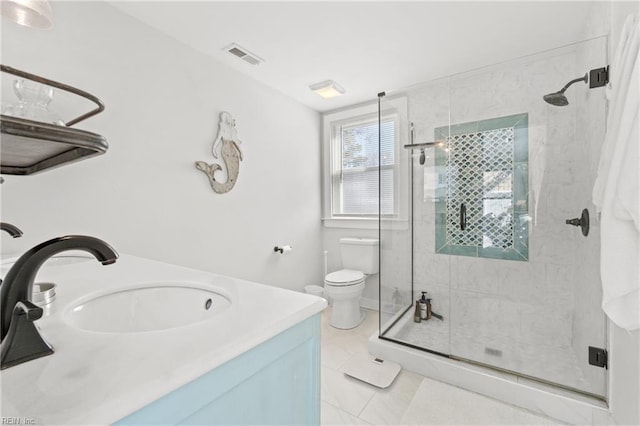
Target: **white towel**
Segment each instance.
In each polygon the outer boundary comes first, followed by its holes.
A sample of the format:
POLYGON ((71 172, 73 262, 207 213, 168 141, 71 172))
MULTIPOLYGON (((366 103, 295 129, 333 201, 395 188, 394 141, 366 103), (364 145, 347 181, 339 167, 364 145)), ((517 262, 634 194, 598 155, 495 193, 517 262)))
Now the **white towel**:
POLYGON ((610 87, 606 89, 609 106, 606 135, 602 149, 598 172, 593 191, 593 202, 601 213, 601 274, 603 290, 603 309, 609 318, 620 327, 629 330, 640 329, 640 173, 640 136, 639 132, 640 88, 639 54, 640 48, 640 19, 637 15, 627 17, 615 55, 610 67, 610 87))

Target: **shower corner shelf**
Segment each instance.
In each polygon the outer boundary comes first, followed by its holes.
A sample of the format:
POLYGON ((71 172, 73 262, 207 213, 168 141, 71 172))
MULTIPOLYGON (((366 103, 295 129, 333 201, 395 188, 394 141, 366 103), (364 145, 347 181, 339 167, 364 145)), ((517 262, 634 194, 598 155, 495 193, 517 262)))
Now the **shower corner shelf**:
POLYGON ((95 103, 98 107, 69 121, 63 126, 40 122, 12 116, 0 115, 0 174, 15 175, 29 175, 41 172, 45 170, 105 153, 108 148, 106 138, 100 135, 86 131, 69 127, 104 110, 104 104, 96 97, 79 89, 3 65, 1 65, 1 71, 57 88, 78 95, 95 103))

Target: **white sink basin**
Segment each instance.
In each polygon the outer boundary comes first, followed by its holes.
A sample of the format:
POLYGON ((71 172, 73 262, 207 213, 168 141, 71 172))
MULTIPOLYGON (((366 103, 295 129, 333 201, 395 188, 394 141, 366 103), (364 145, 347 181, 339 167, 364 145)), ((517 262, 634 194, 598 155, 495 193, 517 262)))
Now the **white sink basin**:
POLYGON ((123 289, 83 299, 73 304, 65 314, 65 321, 74 327, 89 331, 113 333, 133 333, 166 330, 185 326, 212 319, 230 307, 232 303, 228 297, 220 293, 204 288, 195 283, 165 282, 161 283, 151 283, 123 289))

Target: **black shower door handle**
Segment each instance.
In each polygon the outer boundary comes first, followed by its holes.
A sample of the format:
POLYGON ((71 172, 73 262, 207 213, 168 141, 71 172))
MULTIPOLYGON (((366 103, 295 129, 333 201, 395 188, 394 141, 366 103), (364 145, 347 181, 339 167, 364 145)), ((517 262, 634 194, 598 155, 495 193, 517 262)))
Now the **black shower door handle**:
POLYGON ((466 228, 467 219, 465 203, 461 203, 460 208, 460 229, 464 231, 466 228))

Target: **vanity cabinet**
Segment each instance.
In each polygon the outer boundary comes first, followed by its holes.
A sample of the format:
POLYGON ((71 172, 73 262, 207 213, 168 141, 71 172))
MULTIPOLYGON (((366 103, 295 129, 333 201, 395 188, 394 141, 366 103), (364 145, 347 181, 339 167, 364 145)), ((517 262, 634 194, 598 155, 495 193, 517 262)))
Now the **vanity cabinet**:
POLYGON ((151 403, 116 422, 117 425, 149 424, 224 425, 231 424, 254 425, 262 424, 315 425, 320 424, 320 313, 297 324, 165 396, 151 403))
MULTIPOLYGON (((320 315, 327 305, 324 299, 303 293, 128 255, 122 253, 117 262, 107 268, 96 262, 79 262, 70 267, 51 264, 39 272, 40 279, 64 284, 49 313, 38 321, 41 334, 55 347, 55 353, 3 370, 0 375, 2 416, 29 419, 44 425, 92 425, 96 424, 147 425, 197 424, 201 425, 260 424, 317 425, 320 420, 320 315), (74 308, 91 309, 90 301, 136 288, 187 287, 204 289, 225 297, 231 303, 221 314, 185 325, 173 327, 171 322, 151 331, 96 331, 73 315, 74 308)), ((167 316, 179 316, 185 308, 176 303, 173 311, 161 303, 157 308, 167 316)), ((132 306, 121 304, 111 308, 108 317, 122 316, 132 306)), ((146 321, 151 316, 146 314, 139 318, 146 321)))

